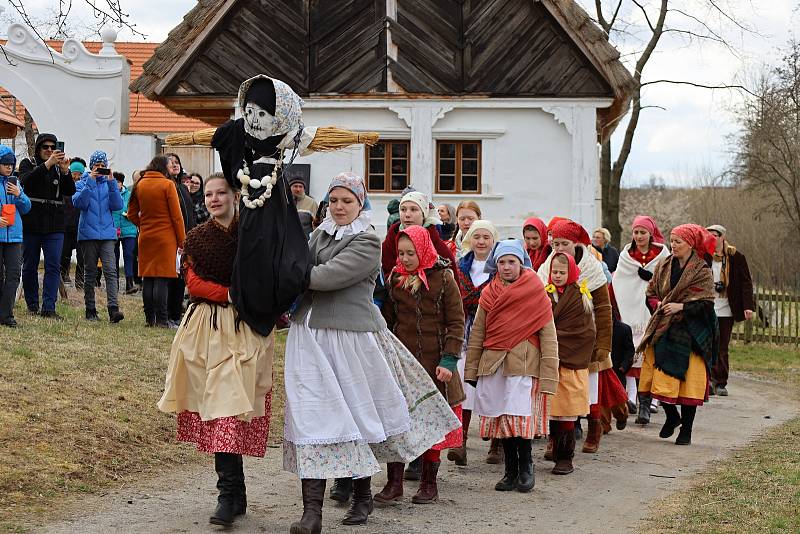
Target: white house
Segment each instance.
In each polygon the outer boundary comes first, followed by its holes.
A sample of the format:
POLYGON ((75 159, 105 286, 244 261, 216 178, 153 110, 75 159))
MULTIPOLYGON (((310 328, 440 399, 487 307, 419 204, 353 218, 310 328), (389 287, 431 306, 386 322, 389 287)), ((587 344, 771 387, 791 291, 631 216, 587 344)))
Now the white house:
POLYGON ((457 203, 467 198, 479 202, 485 218, 495 221, 504 236, 519 236, 521 220, 529 216, 567 216, 590 227, 599 222, 599 141, 608 137, 627 109, 635 83, 601 30, 573 0, 443 0, 431 3, 408 0, 353 0, 287 3, 280 0, 200 0, 156 51, 130 88, 178 112, 218 125, 232 116, 239 82, 261 72, 288 82, 305 100, 304 120, 307 125, 335 125, 359 131, 378 131, 380 144, 299 158, 296 162, 310 164, 311 194, 320 197, 332 175, 347 169, 365 176, 374 209, 374 223, 384 229, 387 203, 408 185, 432 195, 433 203, 457 203))

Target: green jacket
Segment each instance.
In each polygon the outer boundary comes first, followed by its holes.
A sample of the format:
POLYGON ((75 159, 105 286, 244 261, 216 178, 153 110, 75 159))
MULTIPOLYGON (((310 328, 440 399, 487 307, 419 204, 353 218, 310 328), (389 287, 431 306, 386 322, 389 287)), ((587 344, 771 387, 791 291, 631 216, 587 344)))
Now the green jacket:
POLYGON ((118 230, 118 238, 138 237, 138 229, 125 215, 127 212, 131 194, 131 190, 124 186, 121 192, 123 206, 121 210, 113 212, 114 225, 118 230))

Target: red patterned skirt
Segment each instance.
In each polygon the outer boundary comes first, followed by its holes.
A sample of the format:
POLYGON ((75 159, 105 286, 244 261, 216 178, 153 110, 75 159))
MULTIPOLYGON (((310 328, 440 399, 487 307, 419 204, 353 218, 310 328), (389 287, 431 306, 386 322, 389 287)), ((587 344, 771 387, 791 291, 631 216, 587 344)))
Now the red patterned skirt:
POLYGON ((610 408, 627 402, 627 394, 625 388, 620 382, 613 368, 609 368, 598 373, 598 404, 602 407, 610 408))
POLYGON ((198 413, 185 411, 178 414, 177 429, 177 437, 178 441, 195 443, 198 450, 208 453, 220 452, 259 457, 264 457, 269 433, 271 406, 271 391, 265 396, 265 416, 252 418, 250 422, 245 422, 235 417, 224 417, 206 421, 202 421, 198 413))
MULTIPOLYGON (((430 448, 433 450, 441 450, 461 447, 463 443, 463 427, 459 427, 446 434, 443 440, 430 448)), ((461 423, 462 420, 462 407, 460 404, 451 408, 461 423)))

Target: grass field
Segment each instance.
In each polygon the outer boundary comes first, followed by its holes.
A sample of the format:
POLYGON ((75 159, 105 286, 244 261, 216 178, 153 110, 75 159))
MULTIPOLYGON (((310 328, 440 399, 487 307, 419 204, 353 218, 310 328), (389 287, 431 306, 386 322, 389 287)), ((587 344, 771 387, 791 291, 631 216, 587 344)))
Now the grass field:
MULTIPOLYGON (((15 312, 21 328, 0 330, 2 337, 0 376, 0 449, 4 452, 0 466, 0 531, 21 532, 57 511, 60 506, 84 495, 101 493, 111 487, 129 483, 179 465, 202 460, 202 456, 189 445, 175 443, 175 417, 155 409, 163 389, 170 344, 175 331, 145 327, 140 297, 124 297, 121 306, 127 318, 119 325, 111 325, 102 311, 100 323, 88 323, 83 317, 82 303, 72 289, 70 305, 58 304, 58 311, 66 320, 57 322, 30 315, 20 305, 15 312)), ((282 361, 284 336, 279 336, 276 348, 274 413, 279 417, 272 425, 271 441, 281 441, 283 408, 282 361)))
MULTIPOLYGON (((759 439, 712 466, 688 489, 672 495, 652 507, 650 517, 642 523, 641 533, 677 532, 686 533, 800 533, 800 416, 767 432, 759 439)), ((800 352, 773 347, 754 345, 733 345, 731 349, 731 367, 738 372, 745 372, 754 376, 780 381, 787 384, 787 395, 800 394, 800 352)))

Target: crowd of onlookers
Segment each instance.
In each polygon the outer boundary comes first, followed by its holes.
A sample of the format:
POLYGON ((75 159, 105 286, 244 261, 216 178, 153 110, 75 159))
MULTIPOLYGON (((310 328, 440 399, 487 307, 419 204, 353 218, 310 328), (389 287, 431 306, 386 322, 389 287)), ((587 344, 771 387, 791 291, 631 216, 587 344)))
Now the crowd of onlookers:
MULTIPOLYGON (((186 173, 177 154, 169 153, 155 157, 143 171, 133 171, 131 187, 125 185, 126 175, 110 168, 107 155, 102 151, 92 152, 87 161, 80 157, 68 158, 55 134, 42 133, 37 136, 32 157, 18 161, 12 149, 0 145, 0 326, 17 327, 14 308, 21 279, 25 303, 30 313, 58 320, 56 304, 60 292, 71 286, 84 293, 86 320, 99 320, 95 297, 95 289, 105 287, 108 318, 114 324, 124 319, 117 293, 135 294, 141 292, 147 325, 176 328, 184 312, 185 284, 178 271, 179 257, 186 232, 210 219, 204 197, 204 179, 199 173, 186 173), (43 258, 44 274, 40 284, 40 263, 43 258)), ((301 177, 294 177, 290 184, 306 234, 310 234, 318 207, 314 199, 305 194, 307 186, 301 177)))

